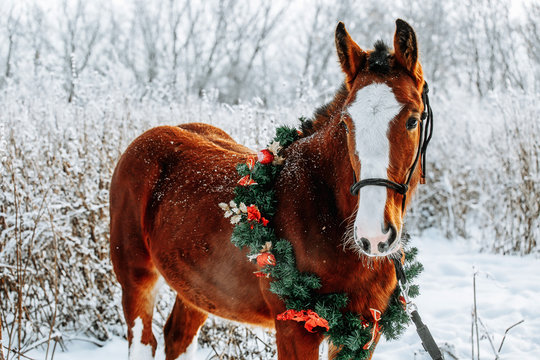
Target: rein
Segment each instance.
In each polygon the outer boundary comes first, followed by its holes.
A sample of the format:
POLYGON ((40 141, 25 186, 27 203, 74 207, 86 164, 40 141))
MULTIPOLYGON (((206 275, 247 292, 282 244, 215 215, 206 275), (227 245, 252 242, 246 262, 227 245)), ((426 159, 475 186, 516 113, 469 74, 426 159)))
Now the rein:
POLYGON ((430 106, 428 94, 429 90, 427 82, 424 82, 422 94, 422 99, 424 106, 424 111, 421 116, 420 129, 420 134, 418 148, 414 161, 410 169, 405 183, 398 183, 387 179, 379 178, 370 178, 358 181, 356 181, 356 174, 354 177, 354 184, 349 188, 352 195, 357 196, 362 187, 373 185, 374 186, 384 186, 395 191, 403 196, 402 203, 402 210, 404 210, 407 194, 412 176, 420 158, 422 158, 421 165, 421 182, 425 183, 425 159, 427 147, 432 137, 433 125, 433 114, 430 106))
POLYGON ((397 259, 393 259, 399 289, 404 299, 406 313, 415 325, 418 334, 421 340, 423 346, 433 360, 445 360, 428 327, 423 322, 417 310, 417 306, 410 300, 409 293, 409 283, 407 280, 401 261, 397 259))

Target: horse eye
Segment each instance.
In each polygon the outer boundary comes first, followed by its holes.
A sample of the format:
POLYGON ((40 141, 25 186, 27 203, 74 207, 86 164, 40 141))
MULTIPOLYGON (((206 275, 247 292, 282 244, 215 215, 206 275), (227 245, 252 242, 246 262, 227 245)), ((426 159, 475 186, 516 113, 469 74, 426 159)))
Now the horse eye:
POLYGON ((415 117, 411 117, 407 120, 406 125, 407 130, 412 130, 416 128, 417 127, 418 119, 415 117))
POLYGON ((346 132, 349 133, 349 131, 347 125, 343 120, 342 122, 341 120, 340 125, 344 127, 346 132))

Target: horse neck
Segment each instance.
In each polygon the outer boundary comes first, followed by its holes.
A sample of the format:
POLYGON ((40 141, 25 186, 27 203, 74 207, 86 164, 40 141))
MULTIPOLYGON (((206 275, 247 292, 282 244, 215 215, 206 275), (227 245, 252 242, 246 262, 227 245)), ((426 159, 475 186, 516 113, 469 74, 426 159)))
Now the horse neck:
POLYGON ((349 158, 345 134, 339 128, 339 119, 331 117, 327 119, 318 119, 325 122, 316 132, 301 141, 295 152, 297 153, 293 160, 297 164, 290 164, 294 167, 303 167, 303 175, 309 177, 309 182, 316 184, 324 184, 324 188, 328 190, 332 194, 323 194, 325 198, 329 198, 333 200, 337 214, 341 219, 345 219, 352 215, 356 206, 357 199, 350 194, 349 187, 353 183, 354 175, 349 158))

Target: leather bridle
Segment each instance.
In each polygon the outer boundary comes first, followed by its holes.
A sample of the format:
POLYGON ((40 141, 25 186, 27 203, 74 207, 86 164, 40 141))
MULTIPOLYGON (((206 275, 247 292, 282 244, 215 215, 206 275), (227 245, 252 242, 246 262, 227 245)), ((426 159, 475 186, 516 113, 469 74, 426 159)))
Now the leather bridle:
POLYGON ((428 94, 429 90, 427 82, 424 82, 422 94, 422 99, 424 106, 424 110, 421 116, 420 127, 420 134, 418 147, 414 161, 409 171, 406 181, 403 183, 398 183, 387 179, 379 178, 370 178, 356 181, 356 174, 354 180, 354 184, 349 188, 352 195, 357 196, 361 188, 372 185, 377 186, 384 186, 395 191, 401 195, 402 195, 402 211, 405 207, 406 198, 412 176, 417 165, 421 157, 421 183, 424 183, 425 179, 425 163, 427 147, 432 137, 433 125, 433 116, 429 101, 428 94))

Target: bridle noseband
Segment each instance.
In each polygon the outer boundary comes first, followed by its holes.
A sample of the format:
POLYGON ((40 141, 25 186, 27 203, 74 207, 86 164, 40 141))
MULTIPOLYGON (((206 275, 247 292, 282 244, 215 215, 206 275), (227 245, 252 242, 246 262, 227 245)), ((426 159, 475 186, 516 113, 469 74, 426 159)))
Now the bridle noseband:
POLYGON ((349 188, 352 195, 357 196, 361 188, 369 185, 384 186, 395 191, 403 196, 402 203, 402 211, 405 206, 406 198, 412 176, 421 156, 421 178, 422 184, 425 180, 425 160, 427 147, 432 137, 433 125, 433 117, 428 95, 429 90, 427 82, 424 82, 422 94, 422 99, 424 106, 424 111, 421 116, 419 144, 415 159, 410 169, 405 183, 398 183, 387 179, 379 178, 370 178, 356 181, 356 174, 354 178, 354 184, 349 188))

